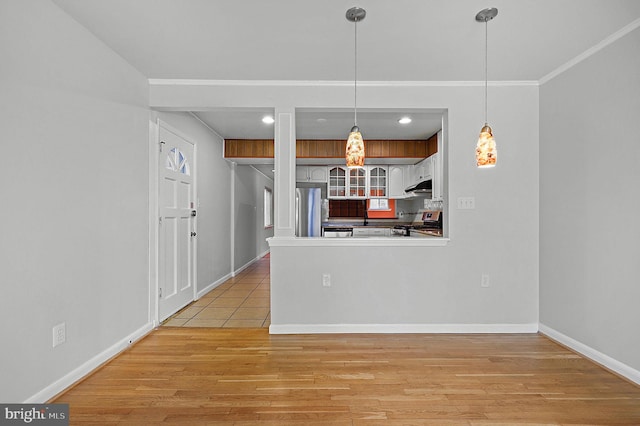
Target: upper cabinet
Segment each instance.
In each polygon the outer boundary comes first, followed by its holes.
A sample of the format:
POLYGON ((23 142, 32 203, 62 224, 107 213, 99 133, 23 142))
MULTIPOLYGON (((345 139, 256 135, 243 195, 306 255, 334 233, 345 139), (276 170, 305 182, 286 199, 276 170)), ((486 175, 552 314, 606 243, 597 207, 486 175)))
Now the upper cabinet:
POLYGON ((348 194, 349 198, 366 198, 367 190, 367 168, 353 168, 348 170, 349 177, 348 182, 348 194))
POLYGON ((346 198, 347 194, 347 177, 348 169, 344 166, 329 166, 328 171, 329 176, 328 185, 328 198, 346 198))
POLYGON ((338 198, 360 199, 371 198, 388 198, 388 170, 387 166, 367 166, 363 168, 357 168, 349 169, 344 166, 329 166, 328 169, 329 178, 328 183, 328 197, 333 199, 338 198))
POLYGON ((328 180, 328 170, 326 166, 296 166, 296 182, 303 182, 326 183, 328 180))
POLYGON ((437 151, 433 156, 432 164, 433 168, 432 200, 437 201, 444 201, 444 193, 443 178, 444 174, 443 170, 444 166, 443 161, 444 161, 443 150, 442 131, 437 132, 437 151))
POLYGON ((388 170, 387 166, 367 166, 368 176, 368 189, 367 193, 369 198, 388 198, 388 170))
POLYGON ((422 182, 422 181, 432 179, 432 162, 431 157, 429 157, 416 164, 413 169, 413 175, 412 184, 422 182))
POLYGON ((392 165, 388 167, 388 197, 394 199, 406 198, 407 196, 403 189, 410 185, 409 178, 410 180, 410 166, 406 165, 392 165))

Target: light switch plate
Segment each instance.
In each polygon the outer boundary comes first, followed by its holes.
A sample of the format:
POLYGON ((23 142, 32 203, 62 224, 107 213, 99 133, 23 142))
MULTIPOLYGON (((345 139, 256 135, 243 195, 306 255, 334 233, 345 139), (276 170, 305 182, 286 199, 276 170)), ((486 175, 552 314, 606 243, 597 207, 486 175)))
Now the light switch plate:
POLYGON ((458 197, 457 200, 457 208, 460 209, 475 209, 475 197, 458 197))

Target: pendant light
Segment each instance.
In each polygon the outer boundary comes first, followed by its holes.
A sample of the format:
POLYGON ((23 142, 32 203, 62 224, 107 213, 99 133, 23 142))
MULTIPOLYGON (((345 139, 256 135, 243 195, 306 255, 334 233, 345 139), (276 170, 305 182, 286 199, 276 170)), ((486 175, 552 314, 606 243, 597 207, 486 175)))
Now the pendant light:
POLYGON ((352 127, 347 140, 345 155, 347 168, 360 168, 364 167, 365 155, 365 149, 363 139, 359 128, 357 125, 357 23, 365 18, 367 12, 363 9, 358 7, 353 7, 346 12, 346 19, 351 22, 354 22, 354 83, 354 126, 352 127))
POLYGON ((496 145, 491 128, 488 124, 487 119, 487 109, 488 68, 488 22, 497 16, 498 12, 497 8, 488 8, 480 11, 475 17, 476 21, 485 23, 485 123, 481 130, 476 149, 476 159, 477 167, 484 168, 495 167, 497 159, 497 152, 496 145))

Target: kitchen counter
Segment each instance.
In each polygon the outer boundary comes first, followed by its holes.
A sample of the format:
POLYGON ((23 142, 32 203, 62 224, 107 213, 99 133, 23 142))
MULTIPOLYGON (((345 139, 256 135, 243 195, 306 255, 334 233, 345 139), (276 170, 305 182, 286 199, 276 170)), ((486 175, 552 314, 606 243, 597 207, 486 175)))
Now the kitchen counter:
POLYGON ((415 237, 419 238, 424 237, 442 237, 442 231, 440 230, 428 230, 420 229, 418 230, 411 230, 410 233, 410 237, 415 237))

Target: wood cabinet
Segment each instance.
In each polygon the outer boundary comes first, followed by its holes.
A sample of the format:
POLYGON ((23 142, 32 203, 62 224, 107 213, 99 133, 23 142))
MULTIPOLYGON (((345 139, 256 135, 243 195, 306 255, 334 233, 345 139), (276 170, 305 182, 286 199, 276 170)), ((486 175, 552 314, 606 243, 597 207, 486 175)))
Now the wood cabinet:
POLYGON ((327 183, 328 179, 328 168, 325 166, 296 166, 296 182, 303 182, 327 183))

